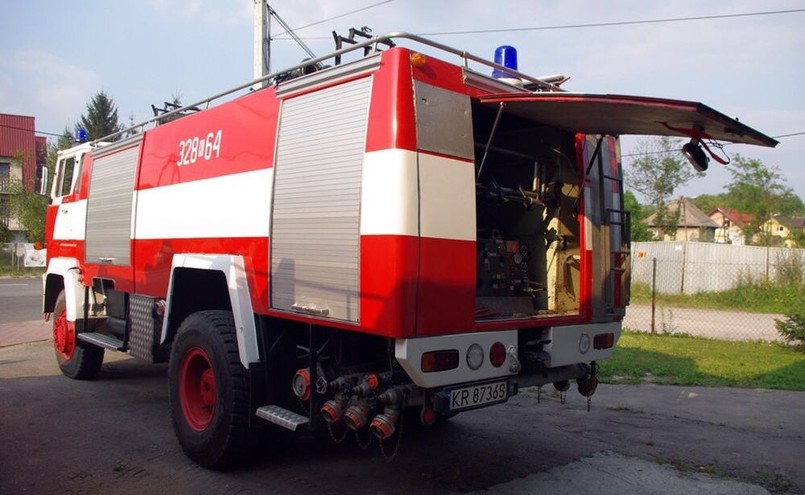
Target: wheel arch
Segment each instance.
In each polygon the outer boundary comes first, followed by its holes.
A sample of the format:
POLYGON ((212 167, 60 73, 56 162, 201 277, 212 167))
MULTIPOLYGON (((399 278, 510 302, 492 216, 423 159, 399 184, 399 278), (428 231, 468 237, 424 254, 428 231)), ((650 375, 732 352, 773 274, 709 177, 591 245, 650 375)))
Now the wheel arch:
POLYGON ((250 364, 259 361, 256 327, 249 289, 242 256, 232 255, 182 254, 174 256, 172 265, 161 338, 163 344, 173 340, 180 325, 186 317, 198 311, 209 310, 227 310, 232 312, 235 325, 239 356, 242 365, 248 369, 250 364))
POLYGON ((49 261, 47 272, 43 274, 43 304, 42 309, 43 313, 50 313, 54 311, 58 296, 63 290, 65 294, 65 303, 68 320, 73 322, 79 319, 84 303, 84 293, 81 281, 81 275, 77 260, 70 258, 55 258, 49 261))

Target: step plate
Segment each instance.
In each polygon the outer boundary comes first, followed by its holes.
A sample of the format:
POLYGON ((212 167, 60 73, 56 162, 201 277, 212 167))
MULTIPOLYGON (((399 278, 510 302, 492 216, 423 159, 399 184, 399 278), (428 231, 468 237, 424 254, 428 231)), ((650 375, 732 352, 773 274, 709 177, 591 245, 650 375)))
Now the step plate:
POLYGON ((308 418, 294 412, 275 405, 269 405, 258 408, 256 412, 257 416, 268 421, 293 431, 296 431, 297 427, 309 422, 308 418))
POLYGON ((104 348, 118 351, 125 350, 124 342, 121 340, 115 337, 99 333, 92 332, 90 333, 78 333, 77 336, 78 339, 95 345, 104 348))

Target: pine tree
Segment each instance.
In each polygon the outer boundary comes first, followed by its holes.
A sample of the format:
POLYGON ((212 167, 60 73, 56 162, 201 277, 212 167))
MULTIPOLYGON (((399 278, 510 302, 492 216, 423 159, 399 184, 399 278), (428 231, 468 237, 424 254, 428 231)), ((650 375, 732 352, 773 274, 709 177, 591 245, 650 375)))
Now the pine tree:
MULTIPOLYGON (((118 110, 112 99, 102 90, 95 94, 87 105, 86 114, 82 115, 80 119, 80 127, 86 130, 89 140, 95 140, 123 130, 118 121, 118 110)), ((119 135, 112 139, 113 141, 120 139, 119 135)))

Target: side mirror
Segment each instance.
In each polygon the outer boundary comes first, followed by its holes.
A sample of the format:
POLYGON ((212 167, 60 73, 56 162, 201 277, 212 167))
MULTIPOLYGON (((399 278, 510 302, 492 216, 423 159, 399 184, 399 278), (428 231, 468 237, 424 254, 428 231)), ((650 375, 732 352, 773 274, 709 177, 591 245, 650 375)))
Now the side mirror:
POLYGON ((45 196, 49 196, 50 193, 49 188, 49 171, 45 165, 40 168, 39 187, 38 194, 45 196))
POLYGON ((703 172, 707 170, 709 163, 709 159, 702 148, 699 140, 694 138, 682 147, 682 152, 697 172, 703 172))

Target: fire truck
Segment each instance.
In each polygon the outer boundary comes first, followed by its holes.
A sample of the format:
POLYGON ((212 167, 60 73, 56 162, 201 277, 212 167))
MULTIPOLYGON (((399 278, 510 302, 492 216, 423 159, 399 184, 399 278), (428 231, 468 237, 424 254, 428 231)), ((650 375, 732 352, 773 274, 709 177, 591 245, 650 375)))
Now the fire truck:
POLYGON ((698 169, 706 169, 711 143, 725 141, 774 147, 776 141, 700 103, 644 97, 572 93, 559 88, 565 76, 532 77, 517 70, 513 48, 501 46, 493 61, 408 33, 394 33, 358 42, 155 119, 135 134, 80 144, 59 154, 47 212, 48 264, 43 279, 43 313, 52 320, 55 355, 62 373, 73 379, 91 379, 100 371, 105 351, 118 351, 152 363, 167 363, 173 428, 184 453, 201 466, 217 468, 237 463, 258 440, 282 427, 305 434, 329 429, 333 438, 354 431, 360 441, 399 442, 402 417, 413 413, 426 426, 464 411, 506 402, 523 387, 551 384, 564 393, 573 381, 582 397, 596 392, 598 363, 610 356, 618 340, 629 295, 630 258, 629 219, 624 210, 619 134, 665 135, 689 138, 684 151, 698 169))

